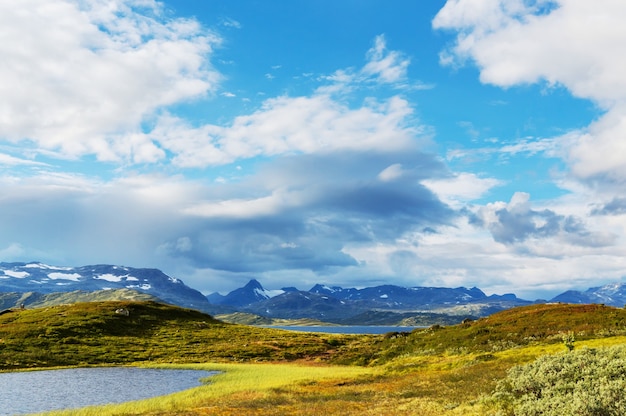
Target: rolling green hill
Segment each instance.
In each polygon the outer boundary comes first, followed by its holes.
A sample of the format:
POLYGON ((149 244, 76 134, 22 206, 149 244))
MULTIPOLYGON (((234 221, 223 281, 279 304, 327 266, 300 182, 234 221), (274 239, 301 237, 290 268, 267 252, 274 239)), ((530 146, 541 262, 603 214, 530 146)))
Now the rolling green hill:
POLYGON ((70 304, 24 310, 16 309, 11 312, 0 315, 0 369, 101 364, 117 364, 149 361, 174 363, 181 362, 291 360, 322 355, 339 345, 351 341, 355 337, 290 332, 224 323, 198 311, 149 301, 108 301, 70 304))

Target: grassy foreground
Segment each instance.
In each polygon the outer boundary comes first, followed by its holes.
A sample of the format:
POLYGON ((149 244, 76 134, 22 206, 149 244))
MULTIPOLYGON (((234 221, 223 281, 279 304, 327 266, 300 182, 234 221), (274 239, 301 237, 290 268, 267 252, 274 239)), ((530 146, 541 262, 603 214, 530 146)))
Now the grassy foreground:
POLYGON ((511 368, 549 354, 567 354, 570 348, 576 350, 626 344, 626 310, 595 305, 535 305, 506 311, 480 320, 447 327, 434 326, 425 330, 377 336, 355 336, 291 332, 225 324, 198 312, 148 302, 138 303, 103 302, 15 312, 0 316, 0 366, 5 369, 67 365, 135 364, 164 367, 172 366, 223 371, 206 385, 179 393, 137 402, 53 413, 59 415, 298 415, 327 414, 356 415, 484 415, 498 411, 484 398, 489 396, 511 368), (115 309, 128 308, 129 316, 115 314, 115 309))
POLYGON ((374 374, 376 370, 358 367, 336 366, 309 366, 290 364, 235 364, 215 363, 213 364, 199 364, 159 365, 158 368, 180 368, 216 371, 222 372, 209 378, 210 383, 192 389, 162 397, 114 405, 90 407, 76 410, 70 410, 46 413, 50 415, 63 416, 88 416, 164 414, 189 415, 253 414, 265 408, 275 408, 284 402, 276 399, 277 392, 290 386, 306 386, 312 383, 322 383, 329 379, 335 382, 345 382, 374 374))

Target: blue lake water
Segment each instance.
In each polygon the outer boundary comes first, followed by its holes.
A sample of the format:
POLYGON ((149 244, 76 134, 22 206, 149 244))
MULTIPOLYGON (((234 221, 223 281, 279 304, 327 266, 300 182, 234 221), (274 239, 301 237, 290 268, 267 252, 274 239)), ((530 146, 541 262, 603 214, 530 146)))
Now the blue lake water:
POLYGON ((365 326, 264 326, 264 327, 296 331, 309 332, 338 333, 339 334, 384 334, 390 332, 409 332, 417 328, 423 328, 412 326, 408 327, 402 326, 378 326, 369 325, 365 326))
POLYGON ((0 373, 0 416, 16 415, 113 403, 119 403, 164 395, 192 388, 203 384, 199 379, 211 376, 216 372, 193 370, 152 369, 129 367, 108 367, 106 368, 84 368, 4 373, 0 373))

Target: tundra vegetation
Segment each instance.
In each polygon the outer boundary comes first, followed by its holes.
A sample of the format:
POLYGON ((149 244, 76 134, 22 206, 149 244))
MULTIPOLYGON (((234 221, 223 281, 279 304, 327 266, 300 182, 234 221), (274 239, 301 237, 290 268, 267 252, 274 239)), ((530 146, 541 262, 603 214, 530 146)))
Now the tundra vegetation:
POLYGON ((537 414, 626 415, 626 405, 623 398, 626 350, 626 310, 598 305, 544 304, 515 308, 474 321, 382 335, 350 335, 297 332, 225 323, 200 312, 152 302, 114 301, 93 302, 15 311, 0 315, 0 369, 5 371, 69 366, 132 365, 191 368, 222 371, 206 384, 193 389, 149 400, 53 413, 59 415, 280 415, 286 414, 399 415, 533 415, 537 414), (125 309, 129 314, 115 313, 125 309))

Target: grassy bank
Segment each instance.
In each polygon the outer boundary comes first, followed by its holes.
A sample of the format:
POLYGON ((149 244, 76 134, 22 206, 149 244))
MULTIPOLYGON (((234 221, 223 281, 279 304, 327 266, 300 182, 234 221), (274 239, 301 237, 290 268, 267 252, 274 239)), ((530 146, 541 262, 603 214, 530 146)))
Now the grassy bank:
POLYGON ((291 364, 236 364, 215 363, 211 364, 197 364, 159 365, 158 368, 181 368, 222 372, 207 379, 208 384, 181 392, 161 397, 128 403, 46 413, 50 415, 61 416, 89 416, 164 414, 252 414, 263 409, 274 409, 283 402, 276 393, 282 389, 321 383, 331 379, 334 383, 343 383, 373 376, 378 370, 358 367, 301 365, 291 364))

